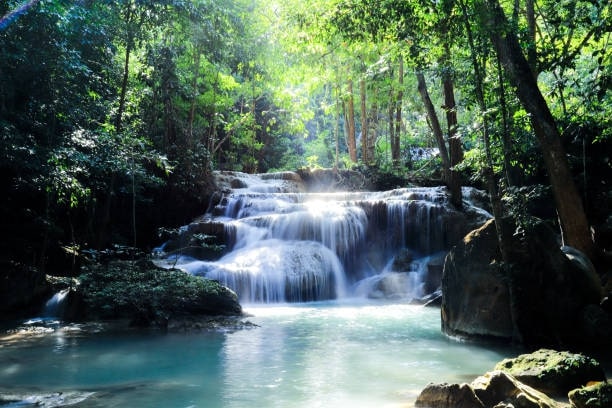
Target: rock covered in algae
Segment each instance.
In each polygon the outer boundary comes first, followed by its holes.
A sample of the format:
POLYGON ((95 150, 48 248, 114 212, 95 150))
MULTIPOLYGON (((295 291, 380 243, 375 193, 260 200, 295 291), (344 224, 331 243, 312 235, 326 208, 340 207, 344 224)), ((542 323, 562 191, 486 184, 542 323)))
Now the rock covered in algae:
POLYGON ((568 395, 572 407, 579 408, 601 408, 612 407, 612 382, 597 382, 599 383, 577 389, 571 391, 568 395))
POLYGON ((526 408, 560 408, 562 405, 541 392, 522 383, 512 376, 502 371, 492 371, 476 379, 470 384, 429 384, 418 397, 415 406, 419 408, 495 408, 503 407, 526 408))
POLYGON ((128 318, 135 326, 148 326, 152 325, 167 326, 169 320, 177 316, 194 315, 239 315, 243 312, 235 293, 218 282, 190 275, 182 271, 157 267, 150 261, 143 260, 135 262, 121 261, 112 261, 106 264, 93 264, 86 267, 81 279, 80 292, 86 311, 80 318, 84 320, 118 318, 128 318))
POLYGON ((504 371, 512 375, 522 382, 550 395, 565 396, 571 390, 586 385, 591 381, 600 381, 605 380, 605 375, 601 366, 596 360, 581 354, 545 349, 541 349, 532 353, 520 355, 516 358, 506 359, 496 365, 495 369, 504 371))

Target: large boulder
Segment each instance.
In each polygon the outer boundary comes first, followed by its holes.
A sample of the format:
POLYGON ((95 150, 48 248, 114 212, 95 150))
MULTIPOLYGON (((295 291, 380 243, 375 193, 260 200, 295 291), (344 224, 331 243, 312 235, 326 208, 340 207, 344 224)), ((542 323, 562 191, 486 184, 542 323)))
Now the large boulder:
POLYGON ((498 260, 499 256, 494 222, 490 220, 480 228, 469 233, 446 257, 442 280, 442 289, 443 297, 441 310, 443 330, 448 334, 458 336, 511 339, 513 335, 513 327, 510 306, 510 295, 504 272, 500 266, 498 260))
POLYGON ((579 408, 604 408, 612 406, 612 382, 599 382, 591 385, 573 390, 567 395, 569 399, 572 407, 579 408))
POLYGON ((4 318, 21 315, 33 314, 39 313, 45 299, 51 295, 51 288, 46 280, 45 273, 40 271, 34 267, 8 261, 0 261, 0 314, 4 318))
POLYGON ((446 384, 448 383, 436 384, 432 383, 427 385, 425 389, 420 394, 415 403, 415 407, 420 408, 485 408, 484 404, 479 400, 471 386, 467 384, 446 384))
MULTIPOLYGON (((514 340, 533 345, 596 343, 605 344, 609 338, 593 338, 584 328, 584 309, 589 305, 597 306, 601 298, 601 285, 596 274, 591 271, 580 261, 572 260, 561 251, 556 234, 543 223, 535 223, 521 233, 514 235, 508 246, 509 264, 503 264, 497 242, 495 224, 493 219, 469 234, 447 255, 442 280, 442 327, 447 334, 471 338, 493 338, 503 340, 514 340)), ((506 225, 510 231, 516 228, 512 225, 506 225)))
POLYGON ((541 349, 531 353, 521 355, 515 358, 505 359, 496 365, 495 369, 509 373, 520 381, 549 395, 556 396, 565 396, 570 390, 584 386, 593 381, 605 381, 604 371, 597 361, 582 354, 571 353, 566 351, 558 351, 546 349, 541 349))
POLYGON ((141 260, 136 262, 114 261, 104 264, 92 264, 87 266, 80 278, 81 284, 77 290, 79 301, 82 305, 79 315, 65 317, 84 320, 118 318, 126 318, 131 320, 132 325, 141 326, 157 325, 165 327, 171 319, 192 315, 226 316, 231 315, 241 315, 242 310, 235 293, 218 282, 190 275, 182 271, 157 267, 151 261, 141 260))
POLYGON ((495 408, 503 407, 526 408, 558 408, 562 405, 541 392, 522 383, 507 373, 500 371, 493 371, 475 379, 471 384, 429 384, 421 393, 414 405, 418 408, 495 408))

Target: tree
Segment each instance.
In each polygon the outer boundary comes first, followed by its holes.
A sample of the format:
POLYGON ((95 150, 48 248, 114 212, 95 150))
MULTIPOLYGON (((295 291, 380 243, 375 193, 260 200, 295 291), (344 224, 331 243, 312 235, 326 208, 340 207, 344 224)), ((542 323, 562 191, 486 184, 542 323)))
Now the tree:
POLYGON ((562 233, 565 244, 575 247, 590 256, 594 254, 593 242, 589 232, 589 227, 580 196, 573 180, 566 155, 556 123, 540 90, 527 60, 523 54, 518 40, 497 0, 487 0, 475 2, 484 28, 486 27, 488 34, 507 73, 511 82, 516 89, 517 96, 531 117, 531 121, 537 138, 538 138, 554 196, 562 233))

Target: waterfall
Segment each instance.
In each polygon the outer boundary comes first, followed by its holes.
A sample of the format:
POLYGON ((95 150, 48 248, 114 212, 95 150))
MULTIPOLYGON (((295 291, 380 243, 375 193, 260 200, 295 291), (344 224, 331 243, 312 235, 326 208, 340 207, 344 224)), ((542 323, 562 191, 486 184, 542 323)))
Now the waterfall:
POLYGON ((299 302, 330 299, 354 295, 392 297, 398 295, 409 298, 423 295, 422 284, 427 274, 427 261, 432 254, 443 252, 490 215, 466 202, 467 211, 458 212, 450 206, 445 187, 404 188, 383 192, 356 192, 306 193, 299 183, 299 177, 293 173, 259 176, 223 172, 224 196, 199 220, 196 228, 183 227, 184 234, 209 223, 211 231, 222 225, 223 237, 229 251, 217 261, 201 260, 185 257, 175 257, 176 266, 190 273, 219 281, 237 292, 242 302, 299 302), (411 261, 402 266, 403 270, 391 270, 391 265, 398 269, 398 263, 393 261, 400 252, 409 250, 411 261))
POLYGON ((54 294, 46 303, 43 310, 42 317, 54 317, 58 318, 63 315, 64 307, 66 298, 70 291, 71 290, 67 288, 60 291, 54 294))

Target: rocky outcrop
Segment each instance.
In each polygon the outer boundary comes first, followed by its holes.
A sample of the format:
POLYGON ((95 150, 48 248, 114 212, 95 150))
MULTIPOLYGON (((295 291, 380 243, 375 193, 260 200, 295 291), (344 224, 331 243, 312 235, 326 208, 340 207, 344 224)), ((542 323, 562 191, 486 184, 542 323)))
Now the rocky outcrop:
POLYGON ((80 278, 81 283, 76 290, 74 302, 78 302, 82 307, 69 306, 66 310, 79 310, 79 315, 64 316, 69 319, 78 319, 83 320, 129 318, 133 326, 158 326, 167 327, 169 320, 191 315, 224 315, 240 315, 242 310, 235 293, 215 281, 189 275, 182 271, 157 267, 149 261, 143 260, 137 262, 115 261, 104 264, 89 264, 80 278))
POLYGON ((502 371, 492 371, 476 379, 470 384, 429 384, 419 396, 415 404, 416 407, 427 408, 494 408, 509 407, 532 408, 561 408, 562 404, 558 403, 543 393, 522 383, 512 376, 502 371))
POLYGON ((612 382, 599 382, 592 385, 573 390, 568 395, 572 407, 579 408, 603 408, 612 406, 612 382))
POLYGON ((541 349, 529 354, 524 354, 514 358, 504 360, 496 365, 495 369, 509 373, 520 381, 549 395, 556 396, 565 396, 570 390, 587 385, 590 381, 605 381, 605 375, 603 369, 596 360, 581 354, 545 349, 541 349))
POLYGON ((510 307, 510 293, 506 283, 507 279, 497 260, 499 258, 494 223, 490 220, 480 228, 469 233, 447 256, 442 279, 443 300, 441 309, 443 330, 447 333, 456 336, 480 337, 485 338, 489 337, 505 339, 512 339, 513 335, 512 317, 510 307))
POLYGON ((597 308, 601 299, 601 285, 596 274, 584 266, 583 262, 573 261, 560 250, 555 233, 542 223, 532 225, 529 231, 515 235, 509 246, 510 265, 502 264, 497 242, 494 222, 491 220, 478 229, 468 234, 448 255, 445 262, 442 283, 442 328, 449 335, 472 338, 491 338, 503 340, 513 340, 532 345, 573 344, 607 344, 611 339, 600 332, 591 334, 586 329, 585 308, 597 308))
POLYGON ((51 288, 46 279, 44 273, 33 267, 7 261, 2 261, 0 264, 0 269, 2 273, 0 277, 0 314, 5 318, 18 315, 26 315, 30 313, 38 313, 40 308, 43 304, 45 299, 51 295, 51 288))
POLYGON ((596 361, 582 355, 550 350, 539 350, 533 353, 502 361, 491 371, 477 378, 469 384, 429 384, 420 394, 415 404, 416 407, 425 408, 554 408, 567 407, 567 403, 561 400, 568 397, 574 408, 609 407, 611 386, 605 380, 602 369, 596 361), (597 382, 596 387, 585 386, 593 381, 597 382))

